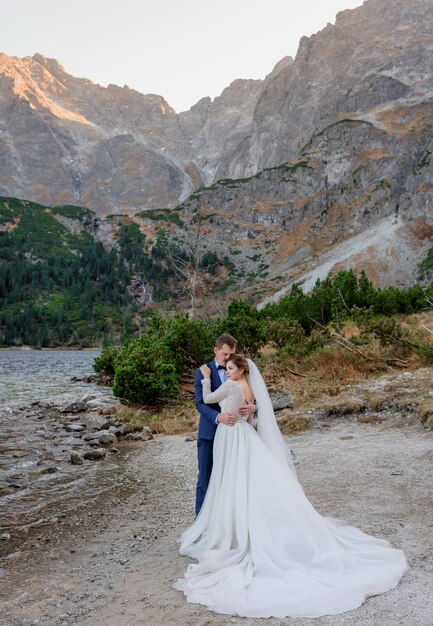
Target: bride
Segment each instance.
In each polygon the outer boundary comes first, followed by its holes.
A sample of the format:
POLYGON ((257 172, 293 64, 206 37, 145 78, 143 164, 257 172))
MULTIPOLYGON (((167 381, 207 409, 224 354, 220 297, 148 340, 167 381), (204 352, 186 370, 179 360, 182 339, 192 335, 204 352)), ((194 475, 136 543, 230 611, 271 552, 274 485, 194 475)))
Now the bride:
POLYGON ((344 612, 360 606, 366 597, 383 593, 396 585, 407 567, 403 551, 393 548, 386 540, 375 538, 339 520, 321 517, 307 499, 297 479, 290 451, 278 428, 267 388, 256 364, 240 355, 233 355, 227 362, 227 380, 213 393, 210 389, 210 368, 205 365, 200 368, 203 375, 203 396, 206 403, 223 403, 221 409, 235 414, 238 419, 233 426, 219 424, 215 435, 213 469, 203 505, 193 524, 181 536, 180 553, 197 559, 198 563, 189 565, 183 578, 173 586, 184 593, 189 603, 201 603, 215 612, 248 617, 316 617, 344 612), (258 407, 257 432, 252 425, 252 416, 247 417, 240 415, 239 408, 254 397, 258 407))

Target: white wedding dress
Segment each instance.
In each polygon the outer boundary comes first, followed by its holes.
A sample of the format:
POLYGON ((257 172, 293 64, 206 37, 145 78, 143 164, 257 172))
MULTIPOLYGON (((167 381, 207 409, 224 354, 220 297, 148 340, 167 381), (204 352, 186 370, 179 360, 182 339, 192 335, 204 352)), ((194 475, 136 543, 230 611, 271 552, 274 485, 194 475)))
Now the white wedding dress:
POLYGON ((234 426, 219 425, 215 436, 213 470, 202 509, 193 524, 181 536, 180 553, 196 558, 199 563, 189 565, 183 578, 174 584, 175 588, 184 592, 188 602, 202 604, 215 612, 248 617, 316 617, 344 612, 360 606, 366 597, 383 593, 397 584, 407 566, 403 551, 394 548, 385 540, 375 538, 341 521, 320 516, 307 499, 297 479, 291 460, 285 456, 288 448, 281 455, 284 440, 278 430, 267 391, 255 365, 248 361, 263 384, 259 390, 249 381, 259 407, 258 432, 239 414, 239 407, 246 404, 242 389, 237 381, 228 381, 211 394, 209 380, 203 382, 203 396, 206 403, 223 402, 222 410, 234 413, 240 418, 234 426), (260 436, 260 420, 273 426, 260 436), (261 406, 266 408, 266 417, 260 414, 261 406))

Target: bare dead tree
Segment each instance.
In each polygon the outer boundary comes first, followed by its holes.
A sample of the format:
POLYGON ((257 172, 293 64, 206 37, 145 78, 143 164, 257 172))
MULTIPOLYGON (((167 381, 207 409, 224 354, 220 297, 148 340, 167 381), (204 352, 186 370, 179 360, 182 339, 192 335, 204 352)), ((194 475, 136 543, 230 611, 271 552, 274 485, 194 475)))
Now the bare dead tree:
POLYGON ((196 317, 198 296, 204 285, 204 277, 205 271, 203 267, 203 260, 206 253, 205 246, 204 220, 201 207, 197 211, 189 216, 182 216, 184 225, 181 250, 168 242, 167 249, 167 253, 174 272, 181 282, 183 287, 188 294, 190 299, 190 306, 189 315, 192 320, 196 317))

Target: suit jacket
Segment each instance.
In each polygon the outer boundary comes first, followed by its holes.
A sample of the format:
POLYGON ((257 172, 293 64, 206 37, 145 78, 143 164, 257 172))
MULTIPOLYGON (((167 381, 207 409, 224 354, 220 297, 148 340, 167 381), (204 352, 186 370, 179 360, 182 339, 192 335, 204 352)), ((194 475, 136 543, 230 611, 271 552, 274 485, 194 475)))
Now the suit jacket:
MULTIPOLYGON (((219 404, 212 404, 208 405, 204 402, 203 397, 202 382, 203 376, 199 368, 198 370, 197 368, 195 378, 195 392, 196 406, 200 414, 198 433, 198 438, 212 440, 214 439, 217 427, 215 421, 217 416, 221 411, 219 404)), ((217 368, 214 360, 207 364, 211 371, 211 391, 218 389, 221 383, 217 368)))

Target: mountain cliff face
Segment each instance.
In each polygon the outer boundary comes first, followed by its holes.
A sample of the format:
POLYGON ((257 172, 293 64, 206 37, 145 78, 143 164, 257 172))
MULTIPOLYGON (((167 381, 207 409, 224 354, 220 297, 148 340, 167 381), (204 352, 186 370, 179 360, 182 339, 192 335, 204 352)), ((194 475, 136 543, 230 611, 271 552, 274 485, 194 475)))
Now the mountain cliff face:
POLYGON ((314 133, 343 118, 364 119, 389 131, 393 130, 393 116, 403 107, 412 107, 431 100, 433 85, 433 20, 432 5, 429 0, 368 0, 362 7, 340 13, 334 25, 329 25, 323 30, 309 38, 302 37, 295 62, 286 68, 262 90, 255 110, 250 142, 247 174, 278 164, 294 156, 314 133))
POLYGON ((245 177, 293 158, 313 134, 344 118, 363 119, 392 132, 395 116, 402 107, 410 111, 419 104, 430 100, 433 87, 433 32, 430 0, 368 0, 362 7, 340 13, 335 23, 311 37, 302 39, 296 59, 284 58, 265 80, 237 80, 213 101, 204 97, 189 111, 177 115, 161 96, 141 94, 126 87, 102 87, 67 74, 57 61, 37 55, 20 59, 0 54, 0 194, 29 198, 46 203, 72 202, 103 212, 133 212, 147 208, 174 206, 203 184, 208 185, 223 177, 245 177))
POLYGON ((0 183, 1 193, 53 203, 72 202, 107 212, 115 212, 176 203, 202 181, 190 158, 189 144, 180 127, 177 115, 160 96, 150 95, 145 96, 126 87, 122 88, 110 85, 107 89, 68 75, 57 62, 37 55, 31 58, 18 59, 0 55, 0 158, 2 166, 0 183))
MULTIPOLYGON (((254 296, 248 285, 253 278, 257 292, 271 294, 296 279, 307 286, 332 268, 350 265, 368 270, 377 283, 407 284, 416 278, 418 264, 426 257, 433 237, 433 181, 431 159, 433 148, 433 16, 431 0, 367 0, 362 7, 338 14, 336 23, 301 41, 296 59, 284 58, 264 80, 236 80, 214 102, 205 97, 188 111, 178 115, 160 96, 141 94, 126 87, 102 87, 67 74, 57 62, 38 55, 21 59, 0 55, 0 195, 27 198, 46 204, 78 204, 95 210, 100 216, 127 213, 147 232, 154 232, 155 223, 141 212, 147 209, 180 207, 186 221, 193 210, 205 215, 207 246, 221 255, 233 247, 236 282, 254 296)), ((175 220, 161 221, 168 233, 176 230, 175 220)))
POLYGON ((204 183, 209 184, 226 176, 230 176, 234 178, 243 177, 250 167, 248 163, 249 157, 249 141, 257 103, 260 96, 266 86, 273 81, 282 70, 291 66, 294 60, 290 56, 282 59, 264 81, 258 80, 236 80, 213 102, 208 98, 204 98, 188 111, 179 115, 180 123, 190 140, 195 162, 201 173, 204 183))
MULTIPOLYGON (((221 258, 229 249, 237 292, 251 297, 257 302, 279 297, 296 281, 308 291, 318 278, 325 278, 329 271, 353 268, 364 269, 377 285, 408 286, 418 278, 419 265, 426 257, 433 241, 433 173, 431 165, 433 107, 422 107, 419 127, 410 126, 398 137, 365 121, 342 120, 315 134, 293 160, 277 167, 268 168, 251 177, 242 179, 223 179, 209 187, 199 190, 181 206, 179 217, 187 222, 194 216, 200 216, 203 224, 202 233, 207 245, 221 258)), ((166 224, 173 237, 180 236, 173 224, 166 224)))

